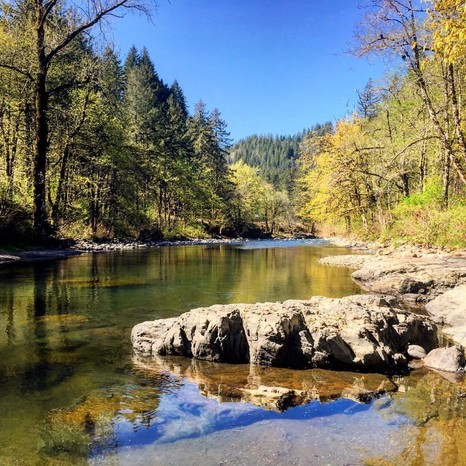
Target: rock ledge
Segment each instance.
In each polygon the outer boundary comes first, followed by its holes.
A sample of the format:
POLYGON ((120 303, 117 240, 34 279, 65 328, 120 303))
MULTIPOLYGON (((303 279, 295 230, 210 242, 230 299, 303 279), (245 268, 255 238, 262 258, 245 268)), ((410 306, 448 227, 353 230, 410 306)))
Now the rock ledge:
POLYGON ((409 345, 418 345, 427 353, 438 346, 437 327, 427 318, 399 309, 393 297, 360 295, 337 299, 314 297, 307 301, 288 300, 282 303, 266 303, 219 305, 191 310, 177 318, 144 322, 133 327, 131 336, 134 349, 141 355, 177 355, 215 362, 244 363, 281 367, 310 368, 346 368, 365 371, 391 371, 405 368, 409 357, 408 350, 409 345))

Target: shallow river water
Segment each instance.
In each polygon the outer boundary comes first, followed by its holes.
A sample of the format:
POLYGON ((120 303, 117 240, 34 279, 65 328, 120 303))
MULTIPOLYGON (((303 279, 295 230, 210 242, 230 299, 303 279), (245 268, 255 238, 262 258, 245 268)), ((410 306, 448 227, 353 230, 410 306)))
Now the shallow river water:
POLYGON ((66 260, 4 265, 0 267, 0 465, 65 465, 96 464, 121 465, 286 465, 413 464, 466 465, 466 383, 447 379, 433 372, 416 371, 408 377, 394 379, 398 391, 363 403, 355 401, 355 389, 394 385, 381 375, 318 371, 299 371, 216 364, 168 358, 148 362, 132 355, 129 337, 132 325, 145 320, 176 316, 194 307, 223 303, 305 299, 315 295, 338 297, 361 292, 350 278, 350 270, 319 265, 318 258, 348 252, 317 240, 295 241, 254 241, 233 245, 175 246, 124 252, 88 254, 66 260), (283 410, 276 402, 277 386, 308 394, 304 404, 283 410))

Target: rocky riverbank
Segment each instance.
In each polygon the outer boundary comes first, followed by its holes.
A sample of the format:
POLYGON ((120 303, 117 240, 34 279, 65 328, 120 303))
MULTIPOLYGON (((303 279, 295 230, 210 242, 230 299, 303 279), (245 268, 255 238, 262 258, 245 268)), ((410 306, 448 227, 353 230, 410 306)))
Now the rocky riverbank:
POLYGON ((152 242, 132 241, 121 241, 97 242, 81 240, 69 247, 59 249, 55 248, 45 249, 29 250, 12 253, 2 253, 0 250, 0 264, 21 261, 28 261, 47 260, 62 259, 79 255, 83 253, 94 253, 124 251, 155 247, 198 245, 232 244, 236 244, 248 241, 242 239, 193 239, 195 240, 157 241, 152 242))
POLYGON ((420 309, 426 312, 434 321, 442 326, 443 334, 450 338, 456 343, 466 346, 466 251, 456 251, 450 252, 439 249, 410 246, 403 246, 399 248, 387 247, 379 247, 374 254, 355 254, 327 257, 321 259, 321 263, 332 266, 343 266, 356 269, 352 274, 352 278, 365 290, 373 293, 388 294, 395 296, 409 307, 420 309))
MULTIPOLYGON (((202 239, 182 240, 176 240, 150 241, 146 242, 137 240, 117 240, 101 242, 97 242, 85 240, 79 240, 69 247, 57 248, 28 250, 12 253, 3 253, 0 249, 0 264, 9 262, 62 259, 84 253, 99 253, 125 251, 150 248, 177 246, 216 245, 238 245, 252 241, 273 241, 273 239, 256 240, 244 238, 200 238, 202 239)), ((281 238, 280 242, 294 241, 301 238, 281 238)), ((324 243, 327 240, 319 240, 324 243)))
POLYGON ((151 241, 147 242, 139 241, 114 241, 106 242, 78 241, 74 246, 73 244, 72 249, 85 252, 109 252, 116 251, 133 250, 141 248, 176 246, 203 245, 228 244, 237 244, 248 240, 240 239, 208 238, 206 239, 180 240, 165 241, 151 241))
POLYGON ((82 251, 70 249, 45 249, 43 250, 24 251, 12 254, 6 254, 0 253, 0 264, 11 263, 20 261, 25 262, 43 260, 47 260, 64 259, 69 257, 76 256, 82 254, 82 251))
POLYGON ((139 354, 150 356, 165 355, 175 355, 216 362, 243 363, 280 367, 348 369, 353 370, 387 372, 405 370, 409 360, 416 356, 419 351, 424 355, 438 346, 437 327, 428 319, 398 308, 394 298, 366 295, 359 295, 338 299, 314 297, 307 301, 292 300, 281 303, 267 303, 220 305, 195 309, 175 318, 144 322, 134 327, 131 335, 133 346, 139 354))

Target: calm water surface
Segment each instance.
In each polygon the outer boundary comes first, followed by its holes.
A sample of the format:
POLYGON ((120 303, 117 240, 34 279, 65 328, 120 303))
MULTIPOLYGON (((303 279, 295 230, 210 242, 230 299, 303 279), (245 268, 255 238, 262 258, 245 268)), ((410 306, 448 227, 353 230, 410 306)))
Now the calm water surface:
POLYGON ((132 356, 129 334, 132 326, 144 320, 175 316, 192 308, 220 303, 305 299, 315 295, 338 297, 361 292, 350 279, 350 269, 321 266, 316 260, 327 255, 344 254, 348 251, 315 241, 251 242, 235 245, 178 246, 117 253, 91 254, 59 261, 4 265, 0 269, 0 464, 62 465, 73 464, 147 465, 292 464, 466 464, 466 450, 463 446, 466 383, 447 380, 433 373, 418 373, 397 382, 403 390, 364 405, 351 400, 351 391, 355 386, 380 384, 384 377, 320 371, 293 371, 165 360, 148 363, 132 356), (256 388, 283 386, 315 395, 315 400, 280 413, 268 395, 258 394, 256 388))

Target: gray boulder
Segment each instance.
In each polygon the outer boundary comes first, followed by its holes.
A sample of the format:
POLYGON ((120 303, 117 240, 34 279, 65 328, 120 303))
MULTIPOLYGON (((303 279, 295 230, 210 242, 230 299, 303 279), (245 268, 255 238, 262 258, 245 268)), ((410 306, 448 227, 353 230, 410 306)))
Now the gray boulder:
POLYGON ((132 340, 135 350, 144 355, 176 355, 217 362, 241 363, 248 362, 254 364, 281 367, 300 367, 349 368, 370 371, 385 371, 406 366, 409 345, 418 345, 427 352, 438 346, 436 326, 427 319, 399 309, 392 297, 360 295, 337 299, 315 297, 307 301, 292 300, 281 303, 259 303, 255 304, 223 305, 195 309, 177 318, 139 324, 132 330, 132 340))
POLYGON ((445 325, 443 332, 456 343, 466 346, 466 283, 456 287, 433 300, 426 305, 426 309, 433 320, 438 323, 445 325))
POLYGON ((411 358, 416 359, 422 359, 426 357, 426 352, 424 348, 418 345, 409 345, 407 351, 408 354, 411 358))
POLYGON ((426 309, 434 321, 443 324, 450 326, 457 326, 466 325, 466 284, 464 284, 456 287, 437 297, 426 305, 426 309))
POLYGON ((242 306, 229 305, 227 306, 213 306, 209 308, 200 308, 184 314, 170 323, 167 327, 155 327, 155 340, 158 344, 152 349, 152 354, 165 354, 176 355, 217 362, 239 363, 248 361, 248 342, 245 336, 240 310, 242 306))
POLYGON ((429 353, 424 360, 424 364, 428 367, 434 369, 447 372, 463 372, 465 367, 465 356, 463 347, 459 345, 455 345, 448 348, 438 348, 431 351, 429 353))

